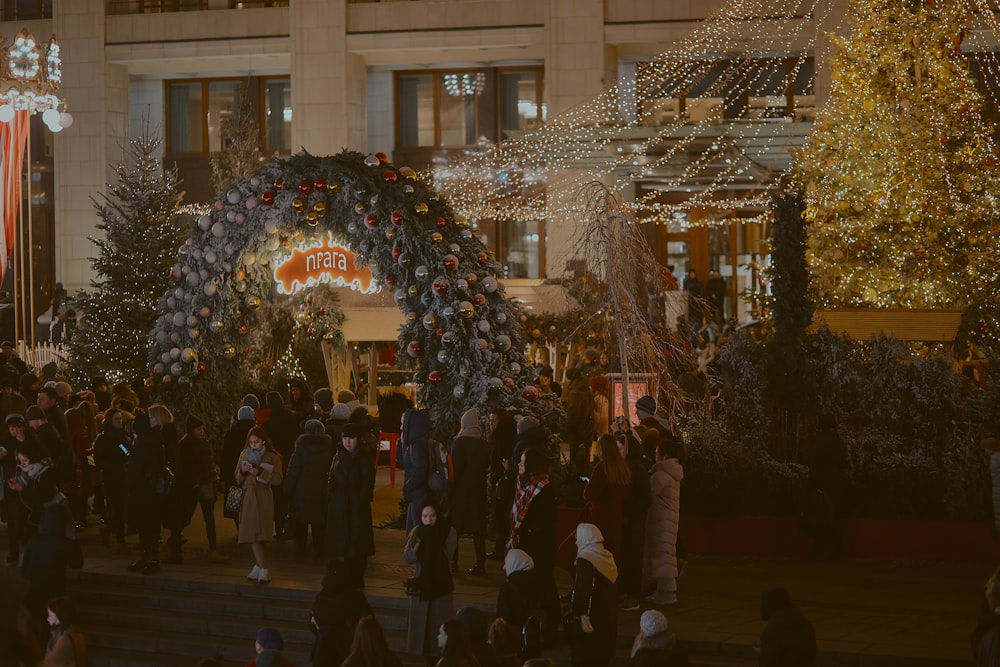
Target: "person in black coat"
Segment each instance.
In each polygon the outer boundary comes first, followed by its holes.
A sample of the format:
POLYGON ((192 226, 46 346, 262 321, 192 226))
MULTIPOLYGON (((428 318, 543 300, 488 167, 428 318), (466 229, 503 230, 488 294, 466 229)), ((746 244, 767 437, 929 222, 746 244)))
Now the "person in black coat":
POLYGON ((305 555, 309 525, 313 526, 313 548, 320 554, 324 552, 327 518, 327 492, 328 478, 335 451, 333 441, 326 433, 322 422, 312 419, 305 422, 305 433, 297 438, 285 475, 284 492, 290 503, 295 524, 296 556, 305 555))
POLYGON ((23 442, 34 438, 28 432, 27 425, 21 414, 13 413, 6 416, 4 432, 0 436, 0 481, 4 486, 0 496, 0 516, 7 525, 8 550, 7 563, 18 564, 20 557, 20 546, 24 538, 25 508, 22 502, 20 492, 8 485, 7 480, 15 478, 18 471, 17 451, 23 442))
POLYGON ((510 509, 513 503, 516 475, 507 475, 508 471, 511 467, 511 459, 517 434, 517 423, 504 409, 495 409, 490 416, 490 471, 493 526, 495 537, 495 546, 493 551, 487 554, 487 558, 503 560, 506 543, 509 537, 510 521, 510 509))
POLYGON ((507 581, 499 588, 496 606, 496 616, 503 619, 519 636, 529 616, 538 606, 538 585, 535 577, 533 560, 524 550, 512 549, 507 552, 504 565, 507 581))
POLYGON ((15 454, 17 463, 17 467, 13 476, 7 479, 7 490, 20 495, 19 521, 20 525, 19 537, 23 543, 40 529, 44 515, 44 506, 66 502, 65 497, 58 492, 52 462, 38 442, 31 438, 27 438, 19 443, 15 454))
POLYGON ((764 592, 761 597, 760 608, 761 618, 768 623, 761 634, 759 667, 812 667, 816 665, 817 654, 815 632, 813 626, 793 603, 790 593, 785 588, 774 588, 764 592))
POLYGON ((510 546, 524 551, 529 554, 534 562, 540 605, 546 614, 546 632, 553 632, 560 619, 560 603, 555 578, 557 499, 548 475, 548 458, 542 449, 528 446, 521 455, 518 465, 518 477, 514 503, 511 512, 511 529, 510 546))
MULTIPOLYGON (((279 393, 274 391, 266 393, 265 404, 269 411, 268 417, 262 426, 270 438, 274 446, 281 455, 283 461, 290 462, 296 441, 303 432, 300 417, 286 408, 279 393)), ((289 513, 288 495, 280 493, 274 493, 275 511, 275 534, 282 538, 288 532, 294 531, 294 525, 286 525, 286 518, 289 513)), ((322 544, 321 538, 317 543, 322 544)))
POLYGON ((101 431, 94 443, 94 464, 101 472, 103 482, 107 512, 107 527, 102 527, 102 534, 109 545, 112 533, 118 545, 125 543, 126 465, 131 449, 131 439, 125 430, 126 414, 118 409, 110 409, 105 413, 101 431))
MULTIPOLYGON (((487 474, 488 456, 487 445, 483 439, 478 409, 472 408, 461 416, 461 429, 453 444, 451 453, 455 477, 451 491, 452 504, 451 521, 458 535, 470 534, 473 540, 477 564, 468 570, 471 575, 484 576, 486 555, 485 544, 487 500, 487 474)), ((458 548, 453 557, 453 571, 458 569, 458 548)))
POLYGON ((363 452, 361 445, 363 430, 359 425, 347 423, 342 430, 342 444, 338 448, 330 469, 328 491, 327 531, 325 547, 326 554, 331 557, 344 559, 348 572, 349 580, 354 587, 363 588, 365 571, 368 557, 375 554, 371 504, 373 499, 375 474, 371 459, 363 452))
POLYGON ((408 409, 402 417, 401 435, 399 444, 404 471, 403 496, 408 504, 406 523, 406 534, 410 533, 414 527, 420 523, 420 511, 430 495, 428 484, 430 456, 429 445, 431 426, 430 418, 426 412, 415 409, 408 409))
POLYGON ((83 554, 79 543, 74 539, 69 539, 66 534, 67 522, 72 520, 66 504, 57 504, 45 507, 42 525, 38 533, 29 539, 25 545, 21 568, 21 572, 30 585, 26 600, 27 607, 39 629, 43 640, 47 641, 48 627, 46 620, 46 604, 53 598, 66 594, 66 568, 79 569, 83 567, 83 554))
POLYGON ((331 560, 327 565, 321 589, 313 602, 310 625, 316 635, 311 654, 311 660, 313 667, 325 667, 329 665, 340 665, 350 652, 355 629, 360 619, 374 614, 362 591, 353 586, 350 580, 353 575, 348 569, 343 561, 331 560))
POLYGON ((465 627, 468 634, 471 650, 476 659, 479 667, 499 667, 499 662, 496 651, 488 642, 488 621, 486 616, 480 609, 473 607, 464 607, 456 612, 456 617, 465 627))
POLYGON ((188 421, 186 425, 192 430, 187 430, 183 438, 178 439, 177 428, 171 417, 170 421, 162 425, 161 432, 164 439, 164 451, 166 463, 174 475, 174 481, 168 494, 163 497, 162 524, 169 532, 168 540, 169 554, 164 562, 172 564, 179 564, 183 562, 181 547, 185 539, 182 533, 183 529, 189 525, 197 502, 196 487, 194 471, 193 428, 196 422, 188 421))
POLYGON ((151 574, 159 571, 159 550, 161 497, 155 492, 155 483, 165 464, 164 439, 158 424, 154 425, 149 415, 142 413, 137 415, 134 424, 135 439, 132 453, 129 458, 126 470, 126 484, 127 508, 130 513, 130 524, 138 528, 140 545, 139 559, 128 566, 129 571, 151 574))
POLYGON ((635 610, 639 608, 638 600, 641 596, 646 516, 651 502, 650 476, 642 461, 641 445, 631 432, 620 432, 615 437, 619 451, 629 468, 631 473, 629 487, 623 505, 621 554, 620 555, 621 569, 619 581, 619 591, 627 597, 622 604, 622 610, 635 610))

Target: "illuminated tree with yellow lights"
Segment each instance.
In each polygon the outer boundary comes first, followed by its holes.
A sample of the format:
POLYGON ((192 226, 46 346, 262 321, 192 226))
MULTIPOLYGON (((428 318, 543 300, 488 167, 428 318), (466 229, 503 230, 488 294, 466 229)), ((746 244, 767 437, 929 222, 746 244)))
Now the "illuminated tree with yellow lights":
POLYGON ((852 34, 835 40, 839 49, 833 60, 831 96, 798 160, 798 173, 806 188, 806 219, 810 221, 808 257, 812 275, 812 292, 821 306, 923 309, 959 308, 996 299, 1000 266, 997 149, 980 112, 983 102, 960 48, 965 34, 963 3, 944 0, 851 0, 852 34))
POLYGON ((144 379, 148 374, 149 336, 158 316, 157 304, 168 282, 169 274, 188 231, 180 222, 175 212, 180 196, 176 171, 164 169, 157 155, 159 140, 146 135, 129 141, 127 161, 113 166, 118 181, 107 185, 107 194, 94 199, 94 204, 101 221, 96 227, 105 234, 103 238, 90 237, 99 252, 90 262, 96 275, 87 289, 74 296, 73 304, 83 318, 70 342, 69 366, 75 381, 85 381, 97 375, 105 375, 114 380, 144 379))

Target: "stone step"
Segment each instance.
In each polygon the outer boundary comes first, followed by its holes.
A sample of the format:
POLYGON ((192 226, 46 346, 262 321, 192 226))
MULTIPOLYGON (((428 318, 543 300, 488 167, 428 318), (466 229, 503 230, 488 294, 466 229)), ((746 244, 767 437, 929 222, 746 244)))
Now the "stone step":
MULTIPOLYGON (((313 637, 305 623, 316 591, 299 588, 286 588, 229 581, 192 581, 157 575, 141 577, 116 573, 88 572, 70 574, 71 593, 86 612, 85 630, 91 650, 91 667, 158 667, 162 665, 193 664, 205 656, 220 659, 226 667, 244 665, 253 654, 253 635, 260 625, 278 627, 286 641, 286 656, 297 666, 308 667, 313 637)), ((409 599, 404 596, 368 594, 368 600, 384 628, 391 649, 397 653, 406 667, 425 667, 424 659, 405 654, 409 599)), ((742 667, 756 664, 756 657, 749 647, 730 647, 706 643, 702 645, 687 645, 694 665, 705 667, 742 667)), ((619 636, 617 667, 626 665, 632 637, 619 636)), ((567 645, 545 654, 561 667, 571 664, 567 645)), ((488 613, 488 605, 479 604, 488 613)))

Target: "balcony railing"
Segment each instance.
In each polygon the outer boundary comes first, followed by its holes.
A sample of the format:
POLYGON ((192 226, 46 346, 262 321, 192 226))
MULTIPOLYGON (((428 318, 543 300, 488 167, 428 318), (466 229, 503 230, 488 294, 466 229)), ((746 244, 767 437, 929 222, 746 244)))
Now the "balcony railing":
POLYGON ((287 7, 290 0, 108 0, 107 11, 109 15, 157 13, 226 9, 260 8, 267 7, 287 7))

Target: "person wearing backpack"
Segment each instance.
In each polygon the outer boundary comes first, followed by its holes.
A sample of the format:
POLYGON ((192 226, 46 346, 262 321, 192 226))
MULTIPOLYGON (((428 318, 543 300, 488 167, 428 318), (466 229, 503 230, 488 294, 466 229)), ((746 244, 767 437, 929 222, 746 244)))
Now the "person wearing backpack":
POLYGON ((426 412, 412 408, 404 412, 401 424, 401 436, 402 458, 404 471, 403 496, 408 504, 406 523, 407 535, 420 521, 419 513, 422 506, 430 495, 429 478, 431 455, 429 438, 431 429, 430 418, 426 412))

